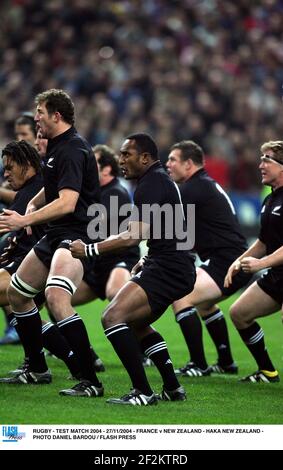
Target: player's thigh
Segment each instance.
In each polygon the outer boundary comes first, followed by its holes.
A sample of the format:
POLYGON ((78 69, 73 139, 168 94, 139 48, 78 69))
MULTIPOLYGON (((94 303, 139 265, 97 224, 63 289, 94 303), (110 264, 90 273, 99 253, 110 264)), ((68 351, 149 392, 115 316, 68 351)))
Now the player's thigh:
POLYGON ((105 328, 120 322, 130 323, 146 319, 150 320, 151 315, 151 308, 149 304, 147 295, 143 289, 136 283, 128 281, 121 289, 107 307, 103 314, 102 322, 105 328))
POLYGON ((47 279, 49 270, 37 256, 32 249, 23 260, 18 269, 16 273, 19 278, 29 286, 39 291, 43 290, 47 279))
POLYGON ((86 303, 96 299, 97 297, 96 295, 89 285, 83 280, 82 280, 78 288, 75 293, 72 297, 71 302, 73 306, 82 305, 86 303))
POLYGON ((7 289, 9 286, 11 277, 9 273, 4 269, 0 269, 0 306, 5 306, 9 304, 9 302, 7 296, 7 289))
POLYGON ((251 286, 246 289, 235 303, 231 306, 230 311, 232 318, 235 317, 241 316, 241 317, 253 319, 266 316, 273 313, 277 311, 280 307, 277 302, 273 299, 261 289, 255 281, 251 286))
POLYGON ((216 283, 208 273, 204 270, 198 267, 196 270, 197 275, 196 280, 193 291, 189 294, 181 299, 178 300, 173 303, 173 308, 174 312, 178 312, 183 309, 189 306, 198 306, 199 304, 211 302, 211 306, 222 297, 222 293, 220 289, 216 283))
POLYGON ((70 251, 65 248, 60 248, 55 251, 52 260, 49 275, 48 277, 49 279, 54 276, 62 276, 72 281, 72 282, 77 288, 82 280, 84 272, 82 262, 78 259, 73 258, 70 251))
POLYGON ((117 267, 112 270, 110 274, 107 282, 105 292, 106 290, 106 296, 108 299, 112 299, 121 288, 129 281, 131 277, 129 272, 128 270, 124 268, 117 267))

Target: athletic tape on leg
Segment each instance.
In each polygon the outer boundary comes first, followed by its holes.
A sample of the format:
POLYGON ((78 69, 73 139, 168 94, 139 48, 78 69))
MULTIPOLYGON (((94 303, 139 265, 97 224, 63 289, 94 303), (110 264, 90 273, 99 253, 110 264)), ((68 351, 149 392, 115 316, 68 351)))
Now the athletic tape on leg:
POLYGON ((77 288, 73 282, 68 278, 64 276, 53 276, 47 279, 47 281, 45 291, 50 288, 59 288, 64 290, 70 294, 71 296, 76 292, 77 288))
POLYGON ((18 273, 14 273, 11 278, 10 284, 14 289, 25 297, 32 298, 33 298, 41 291, 30 286, 22 280, 21 280, 17 274, 18 273))

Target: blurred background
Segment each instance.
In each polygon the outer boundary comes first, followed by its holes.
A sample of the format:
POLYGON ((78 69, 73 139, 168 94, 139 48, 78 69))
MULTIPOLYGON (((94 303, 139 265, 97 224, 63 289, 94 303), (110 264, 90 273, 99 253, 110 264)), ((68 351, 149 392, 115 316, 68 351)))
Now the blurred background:
POLYGON ((233 201, 247 236, 257 233, 257 219, 260 208, 261 186, 258 169, 260 146, 264 141, 283 139, 283 116, 282 95, 283 73, 283 2, 279 0, 246 1, 208 0, 102 0, 53 0, 42 2, 35 0, 0 1, 1 26, 0 31, 0 105, 1 109, 0 148, 14 138, 14 121, 22 111, 33 110, 35 94, 49 88, 61 88, 70 93, 76 108, 76 128, 93 144, 105 143, 118 150, 127 133, 142 131, 151 133, 159 146, 161 161, 166 162, 169 148, 175 142, 184 139, 193 139, 205 149, 207 171, 226 189, 233 201))

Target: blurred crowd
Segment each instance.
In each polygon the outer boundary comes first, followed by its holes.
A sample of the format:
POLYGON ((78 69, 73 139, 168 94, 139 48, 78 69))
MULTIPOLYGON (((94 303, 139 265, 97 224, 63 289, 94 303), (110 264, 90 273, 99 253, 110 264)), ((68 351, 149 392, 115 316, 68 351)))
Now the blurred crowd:
POLYGON ((0 34, 0 105, 2 110, 0 132, 1 147, 14 137, 14 121, 21 111, 32 109, 34 96, 47 88, 62 88, 70 93, 76 105, 77 128, 93 144, 106 143, 116 149, 128 133, 138 131, 151 132, 159 146, 161 159, 165 161, 170 145, 182 139, 193 139, 205 148, 209 171, 228 189, 244 191, 258 191, 260 183, 257 169, 260 145, 265 141, 282 139, 283 123, 282 89, 283 79, 283 3, 279 0, 246 1, 208 0, 49 0, 45 2, 34 0, 2 0, 0 6, 1 23, 0 34))

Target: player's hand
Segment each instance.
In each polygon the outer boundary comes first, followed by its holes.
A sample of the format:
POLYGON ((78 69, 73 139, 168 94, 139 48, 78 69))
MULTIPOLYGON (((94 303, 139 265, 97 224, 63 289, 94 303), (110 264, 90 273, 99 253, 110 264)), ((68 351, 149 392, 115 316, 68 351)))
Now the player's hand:
POLYGON ((132 277, 134 276, 143 269, 144 264, 147 257, 145 256, 143 256, 136 264, 132 269, 131 271, 131 275, 132 277))
POLYGON ((233 280, 232 278, 240 271, 241 267, 241 263, 239 260, 235 260, 231 265, 229 268, 225 277, 224 283, 224 287, 227 288, 232 284, 233 280))
POLYGON ((21 229, 24 228, 25 224, 25 217, 19 214, 15 211, 7 209, 4 209, 0 216, 0 233, 6 233, 12 231, 16 231, 21 229))
MULTIPOLYGON (((31 203, 29 203, 26 208, 26 212, 25 213, 26 215, 31 214, 31 213, 36 211, 37 209, 35 205, 31 203)), ((28 235, 32 235, 32 230, 31 226, 27 226, 25 227, 27 234, 28 235)))
POLYGON ((259 271, 263 268, 262 264, 262 260, 257 258, 251 257, 246 257, 241 260, 241 266, 242 270, 246 273, 255 273, 259 271))
POLYGON ((17 243, 16 236, 12 237, 8 237, 7 242, 8 240, 9 244, 6 248, 4 248, 2 253, 0 257, 0 264, 3 266, 7 264, 11 259, 12 254, 13 256, 13 251, 14 251, 17 245, 17 243))
POLYGON ((69 248, 73 257, 76 258, 81 259, 86 257, 85 250, 85 248, 86 244, 79 239, 70 243, 69 248))

